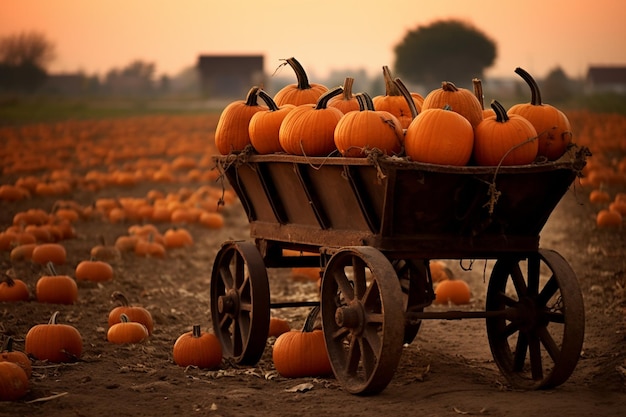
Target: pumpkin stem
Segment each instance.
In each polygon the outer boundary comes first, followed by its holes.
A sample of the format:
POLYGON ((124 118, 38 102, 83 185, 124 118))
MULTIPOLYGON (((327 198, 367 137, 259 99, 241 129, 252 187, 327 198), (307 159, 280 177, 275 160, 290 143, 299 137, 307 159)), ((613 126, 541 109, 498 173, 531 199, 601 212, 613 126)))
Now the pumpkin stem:
POLYGON ((359 103, 359 107, 360 111, 368 110, 371 111, 375 111, 373 100, 369 94, 365 92, 363 92, 356 95, 355 96, 357 100, 359 103))
POLYGON ((402 82, 400 78, 395 78, 394 81, 400 91, 408 104, 413 120, 418 114, 417 108, 409 91, 405 84, 402 82))
POLYGON ((508 122, 509 118, 506 109, 496 100, 495 99, 491 101, 491 108, 493 109, 496 114, 496 121, 502 123, 508 122))
POLYGON ((120 291, 116 291, 112 293, 111 297, 112 301, 121 303, 122 306, 127 307, 130 305, 128 300, 126 296, 121 292, 120 291))
POLYGON ((482 109, 484 110, 484 98, 482 84, 481 80, 477 78, 472 79, 473 84, 474 94, 477 98, 478 99, 482 109))
POLYGON ((353 98, 352 87, 353 89, 354 78, 350 77, 346 77, 344 82, 343 89, 343 100, 347 101, 352 99, 353 98))
POLYGON ((262 89, 259 89, 257 94, 267 105, 270 111, 274 111, 279 110, 279 107, 270 95, 262 89))
POLYGON ((2 274, 2 278, 0 279, 0 283, 4 282, 6 283, 8 287, 12 287, 15 285, 15 281, 14 280, 11 276, 4 272, 2 274))
POLYGON ((335 97, 343 92, 343 87, 339 86, 332 89, 325 93, 319 98, 315 107, 316 110, 326 109, 327 105, 331 98, 335 97))
POLYGON ((291 66, 295 73, 297 78, 297 88, 300 90, 310 89, 311 87, 306 72, 300 63, 293 57, 286 59, 283 65, 287 64, 291 66))
POLYGON ((316 304, 311 310, 308 315, 306 319, 303 327, 302 332, 311 332, 314 330, 314 326, 320 310, 320 306, 316 304))
POLYGON ((441 88, 445 91, 451 92, 455 92, 459 90, 458 89, 454 83, 448 81, 444 81, 442 82, 442 86, 441 88))
POLYGON ((3 352, 12 352, 13 350, 13 344, 14 340, 12 336, 9 336, 6 340, 3 348, 3 352))
POLYGON ((123 313, 119 316, 121 324, 122 323, 128 323, 130 321, 128 316, 124 313, 123 313))
POLYGON ((390 70, 388 66, 383 66, 383 76, 385 84, 386 96, 402 96, 403 94, 401 90, 394 81, 391 74, 390 70))
POLYGON ((193 325, 192 330, 192 335, 194 338, 198 338, 201 337, 201 326, 199 325, 193 325))
POLYGON ((57 324, 57 316, 59 315, 59 311, 55 311, 52 315, 50 319, 49 320, 48 324, 54 325, 52 324, 57 324))
POLYGON ((47 268, 51 275, 56 276, 57 274, 56 269, 55 271, 54 265, 52 261, 48 261, 47 266, 47 268))
POLYGON ((246 100, 245 105, 248 106, 258 106, 258 103, 257 94, 260 88, 257 86, 253 86, 249 91, 246 97, 246 100))
POLYGON ((528 72, 518 66, 515 70, 515 73, 519 75, 527 83, 531 90, 531 100, 530 104, 535 105, 542 106, 542 100, 540 92, 538 85, 532 76, 528 72))

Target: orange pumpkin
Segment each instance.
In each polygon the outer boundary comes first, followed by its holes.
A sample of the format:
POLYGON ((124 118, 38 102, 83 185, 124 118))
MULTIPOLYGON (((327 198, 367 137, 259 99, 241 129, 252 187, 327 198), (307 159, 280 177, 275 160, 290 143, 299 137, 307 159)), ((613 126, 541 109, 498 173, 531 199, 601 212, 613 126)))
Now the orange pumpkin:
POLYGON ((464 117, 469 121, 473 128, 476 128, 483 119, 483 109, 478 100, 472 91, 462 88, 458 88, 453 82, 443 81, 441 87, 432 91, 424 98, 424 102, 422 106, 422 111, 428 109, 434 108, 439 109, 449 106, 453 111, 458 113, 464 117))
POLYGON ((111 296, 112 300, 121 304, 110 311, 108 317, 108 326, 110 327, 121 321, 120 316, 124 313, 130 321, 139 322, 145 326, 150 336, 153 333, 154 323, 151 313, 143 307, 139 306, 132 306, 124 294, 116 290, 111 296))
POLYGON ((532 76, 527 72, 521 68, 516 68, 515 72, 523 78, 529 86, 531 90, 531 103, 517 104, 511 107, 508 111, 509 115, 515 114, 523 117, 529 121, 536 129, 538 136, 538 156, 544 156, 549 160, 555 160, 564 154, 572 139, 572 131, 570 123, 566 115, 558 109, 550 105, 543 103, 538 85, 532 76))
POLYGON ((337 87, 321 96, 316 104, 305 104, 297 106, 287 114, 280 127, 279 134, 279 139, 281 146, 286 153, 295 155, 318 156, 326 156, 336 150, 334 139, 334 131, 337 124, 343 115, 339 109, 332 107, 327 107, 328 100, 342 92, 342 87, 337 87))
POLYGON ((283 151, 279 139, 279 134, 280 126, 286 115, 296 106, 288 104, 279 107, 275 102, 263 89, 258 92, 260 98, 268 105, 268 110, 255 113, 250 120, 248 128, 251 144, 259 154, 267 154, 281 152, 283 151))
POLYGON ((167 248, 178 248, 192 246, 194 242, 193 236, 191 234, 187 229, 179 227, 171 228, 166 230, 163 236, 164 238, 164 246, 167 248))
POLYGON ((67 254, 66 250, 64 246, 58 243, 43 243, 36 246, 33 250, 31 259, 34 262, 41 264, 46 264, 50 262, 57 265, 61 265, 65 263, 67 258, 67 254))
POLYGON ((65 324, 58 324, 56 320, 59 313, 57 310, 51 317, 47 324, 41 324, 33 326, 28 332, 25 338, 25 351, 28 355, 32 355, 39 360, 47 360, 53 363, 75 361, 82 355, 83 343, 80 332, 75 327, 65 324))
POLYGON ((8 362, 0 362, 0 401, 14 401, 20 399, 28 392, 29 384, 28 377, 23 369, 17 364, 12 362, 8 362))
POLYGON ((77 280, 83 280, 97 282, 101 282, 108 281, 113 279, 113 268, 108 262, 93 260, 85 260, 80 262, 75 269, 75 276, 77 280))
POLYGON ((596 216, 596 223, 599 228, 621 228, 622 224, 623 216, 618 212, 613 210, 607 209, 603 209, 598 212, 596 216))
POLYGON ((49 275, 43 275, 37 281, 35 290, 37 301, 42 303, 65 304, 74 304, 78 299, 78 287, 76 281, 71 277, 67 275, 57 275, 52 263, 48 263, 49 275))
POLYGON ((202 332, 200 325, 193 325, 192 331, 184 333, 178 337, 173 347, 173 358, 175 363, 180 366, 196 366, 200 368, 209 369, 217 367, 222 362, 222 348, 219 340, 214 334, 206 332, 202 332))
POLYGON ((284 87, 275 94, 274 100, 279 107, 289 104, 296 106, 307 104, 313 104, 317 103, 320 97, 328 91, 327 87, 321 84, 314 83, 310 83, 307 75, 301 64, 293 57, 285 59, 284 65, 289 65, 295 72, 297 79, 297 84, 290 84, 284 87))
POLYGON ((120 314, 120 322, 116 323, 109 327, 107 334, 107 340, 112 343, 117 344, 138 343, 148 338, 149 334, 146 326, 139 322, 134 321, 130 321, 126 314, 120 314))
POLYGON ((29 291, 28 287, 25 282, 19 279, 14 279, 5 273, 0 274, 0 302, 15 301, 28 301, 30 297, 29 291))
POLYGON ((13 350, 13 338, 9 336, 6 341, 4 350, 0 354, 0 362, 11 362, 16 364, 21 367, 30 379, 32 372, 32 364, 30 359, 24 352, 18 351, 13 350))
POLYGON ((386 111, 377 111, 370 96, 366 93, 360 93, 357 97, 360 107, 359 111, 352 111, 343 115, 335 127, 334 136, 334 142, 336 147, 344 157, 366 157, 369 150, 376 149, 386 155, 399 154, 402 148, 403 132, 400 121, 392 114, 386 111))
POLYGON ((241 151, 247 146, 251 144, 248 129, 249 121, 255 113, 266 109, 266 107, 258 104, 258 98, 257 93, 260 87, 254 86, 249 91, 245 100, 239 100, 231 103, 225 107, 221 114, 214 133, 214 139, 217 149, 223 156, 233 152, 241 151))
POLYGON ((533 125, 523 117, 515 114, 509 115, 501 104, 493 99, 492 106, 497 116, 484 119, 476 128, 474 134, 474 157, 477 164, 483 166, 516 165, 529 164, 535 160, 538 148, 537 133, 533 125))
MULTIPOLYGON (((383 66, 383 74, 385 85, 385 94, 377 96, 372 99, 375 108, 380 111, 387 111, 396 117, 400 122, 403 129, 407 129, 415 116, 413 113, 407 100, 392 77, 390 70, 387 66, 383 66)), ((418 93, 408 93, 415 107, 417 113, 421 112, 424 99, 418 93)))
POLYGON ((350 77, 346 77, 343 86, 343 93, 330 99, 328 103, 328 107, 335 107, 342 111, 342 113, 346 114, 351 111, 356 111, 360 110, 359 103, 355 95, 354 96, 352 90, 354 82, 354 78, 350 77))
POLYGON ((443 280, 438 283, 435 289, 435 302, 439 304, 446 304, 450 303, 460 305, 470 303, 471 293, 469 285, 464 280, 456 279, 446 279, 448 280, 443 280))
POLYGON ((284 319, 276 317, 270 317, 270 322, 269 326, 268 337, 277 337, 286 332, 290 331, 291 329, 288 321, 284 319))

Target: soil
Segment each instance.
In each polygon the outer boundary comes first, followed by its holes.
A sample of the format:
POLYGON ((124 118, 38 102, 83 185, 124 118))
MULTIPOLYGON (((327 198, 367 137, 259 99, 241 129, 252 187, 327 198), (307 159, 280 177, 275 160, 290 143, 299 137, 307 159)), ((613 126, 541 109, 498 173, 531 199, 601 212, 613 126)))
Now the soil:
MULTIPOLYGON (((556 415, 583 416, 590 415, 623 416, 626 402, 626 280, 625 233, 621 230, 598 230, 595 225, 595 208, 589 205, 585 189, 574 185, 552 214, 541 235, 541 246, 559 251, 575 270, 583 293, 586 317, 584 346, 576 369, 566 382, 551 390, 526 391, 512 388, 501 375, 490 352, 483 320, 425 320, 414 342, 404 347, 398 368, 386 389, 373 397, 348 394, 334 377, 287 379, 276 374, 271 357, 273 338, 269 338, 263 357, 256 366, 241 366, 225 359, 217 370, 178 367, 172 360, 172 346, 177 337, 199 323, 205 331, 211 330, 209 284, 213 260, 222 242, 231 239, 249 239, 248 224, 242 207, 236 202, 222 209, 227 224, 221 229, 189 227, 195 240, 193 247, 168 251, 166 259, 142 258, 126 252, 114 265, 114 280, 98 284, 79 281, 79 301, 74 305, 54 305, 35 302, 0 303, 0 333, 14 337, 17 350, 23 350, 24 337, 31 326, 47 322, 53 311, 59 311, 59 321, 79 328, 84 341, 84 352, 77 362, 52 364, 34 360, 30 392, 19 401, 0 403, 0 416, 169 416, 192 415, 223 416, 316 416, 323 415, 360 416, 398 415, 445 416, 472 415, 503 416, 556 415), (122 291, 133 304, 146 307, 155 319, 155 331, 149 338, 140 344, 116 345, 106 342, 107 314, 114 305, 110 297, 113 291, 122 291)), ((68 252, 68 261, 58 272, 72 274, 77 263, 87 257, 102 235, 110 242, 127 231, 129 224, 112 224, 99 220, 80 220, 75 223, 77 237, 63 242, 68 252)), ((270 271, 272 301, 314 298, 318 287, 311 281, 296 281, 284 270, 270 271)), ((487 281, 481 265, 465 272, 456 261, 446 261, 454 274, 470 283, 473 299, 467 309, 484 309, 487 281)), ((9 227, 16 212, 32 207, 51 208, 55 198, 36 197, 16 203, 1 203, 0 226, 9 227)), ((27 282, 32 291, 43 267, 27 262, 10 264, 8 253, 0 254, 4 273, 8 271, 27 282)), ((104 189, 94 194, 86 191, 72 196, 75 200, 87 202, 106 195, 145 195, 146 188, 104 189)), ((272 314, 289 320, 293 329, 301 326, 308 312, 305 308, 273 310, 272 314)), ((159 224, 163 231, 172 225, 159 224)))

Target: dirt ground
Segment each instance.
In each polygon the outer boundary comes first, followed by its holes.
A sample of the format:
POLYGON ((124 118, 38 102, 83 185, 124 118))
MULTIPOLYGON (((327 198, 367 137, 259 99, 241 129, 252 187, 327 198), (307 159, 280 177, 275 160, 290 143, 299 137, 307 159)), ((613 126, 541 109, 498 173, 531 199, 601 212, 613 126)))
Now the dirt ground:
MULTIPOLYGON (((50 364, 35 361, 30 391, 21 401, 0 403, 0 416, 162 416, 198 415, 217 416, 369 416, 390 415, 453 416, 464 415, 513 416, 552 415, 585 416, 589 415, 622 416, 626 402, 626 266, 624 230, 597 230, 594 220, 595 208, 588 205, 586 190, 574 186, 554 211, 541 236, 541 246, 561 252, 577 273, 583 292, 586 317, 586 332, 582 355, 572 376, 561 386, 547 391, 522 391, 511 388, 499 372, 491 356, 483 320, 432 320, 424 322, 416 339, 404 349, 399 366, 386 390, 377 395, 365 397, 348 394, 333 377, 289 379, 278 376, 272 365, 270 337, 263 358, 255 367, 241 367, 225 360, 217 371, 178 367, 172 360, 172 346, 177 337, 197 323, 210 330, 209 283, 213 259, 222 242, 228 239, 248 239, 248 223, 238 202, 223 209, 227 225, 222 229, 191 228, 195 241, 193 247, 169 251, 165 259, 146 259, 127 253, 115 264, 115 279, 101 284, 79 282, 79 302, 72 306, 41 304, 36 301, 0 304, 0 333, 16 338, 16 349, 23 350, 23 339, 31 325, 45 323, 54 311, 60 311, 59 320, 79 328, 84 341, 84 352, 78 363, 50 364), (106 341, 107 315, 113 305, 109 297, 116 289, 126 294, 132 303, 150 309, 155 321, 155 331, 149 339, 136 345, 114 345, 106 341), (305 382, 312 385, 304 392, 292 389, 305 382)), ((128 225, 89 220, 76 222, 77 238, 65 241, 69 260, 61 272, 69 274, 103 235, 110 242, 126 232, 128 225)), ((294 282, 286 271, 273 271, 270 276, 272 302, 299 297, 315 297, 316 285, 312 282, 294 282)), ((484 309, 486 283, 481 266, 464 273, 455 260, 447 263, 457 276, 470 282, 473 300, 469 308, 484 309)), ((38 197, 18 203, 1 203, 0 224, 5 229, 16 212, 32 206, 50 208, 54 200, 38 197)), ((0 259, 4 273, 11 269, 32 288, 43 270, 30 263, 10 264, 7 252, 0 259)), ((308 309, 282 309, 271 314, 287 318, 295 329, 302 325, 308 309)), ((108 189, 94 195, 86 192, 73 198, 85 201, 105 194, 114 195, 120 190, 108 189)), ((144 189, 125 189, 124 193, 145 193, 144 189)))

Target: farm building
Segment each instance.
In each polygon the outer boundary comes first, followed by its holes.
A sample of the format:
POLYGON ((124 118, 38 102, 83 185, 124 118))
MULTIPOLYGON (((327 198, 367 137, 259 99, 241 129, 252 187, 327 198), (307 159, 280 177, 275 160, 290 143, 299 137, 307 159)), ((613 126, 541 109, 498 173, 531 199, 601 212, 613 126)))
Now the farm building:
POLYGON ((588 70, 585 82, 585 92, 590 93, 611 92, 621 94, 626 94, 626 66, 590 66, 588 70))
POLYGON ((197 67, 199 71, 202 94, 208 98, 229 99, 237 98, 242 100, 253 85, 263 86, 265 81, 264 68, 264 55, 199 55, 197 67))

